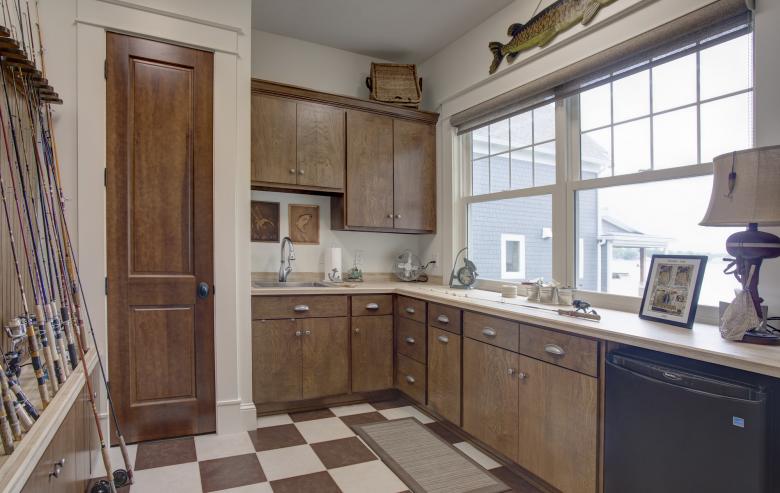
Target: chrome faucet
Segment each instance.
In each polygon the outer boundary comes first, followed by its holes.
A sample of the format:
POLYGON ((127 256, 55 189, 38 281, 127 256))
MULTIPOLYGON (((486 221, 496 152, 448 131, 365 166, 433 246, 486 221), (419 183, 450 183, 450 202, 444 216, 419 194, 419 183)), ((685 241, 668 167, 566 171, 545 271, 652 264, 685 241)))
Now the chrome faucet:
POLYGON ((292 241, 289 237, 284 237, 281 243, 281 263, 278 278, 279 282, 286 282, 289 275, 293 269, 293 261, 295 260, 294 245, 292 241), (285 245, 289 243, 288 255, 287 253, 286 261, 287 265, 285 267, 285 245))

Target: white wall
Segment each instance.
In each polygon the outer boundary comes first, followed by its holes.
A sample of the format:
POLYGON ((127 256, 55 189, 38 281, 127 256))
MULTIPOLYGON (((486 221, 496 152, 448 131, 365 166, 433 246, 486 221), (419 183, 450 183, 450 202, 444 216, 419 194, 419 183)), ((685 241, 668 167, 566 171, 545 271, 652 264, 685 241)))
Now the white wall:
POLYGON ((48 77, 66 103, 57 110, 55 126, 70 214, 77 213, 78 229, 73 235, 78 242, 81 272, 100 348, 106 358, 106 310, 103 280, 106 275, 105 196, 103 173, 106 157, 105 117, 106 84, 102 73, 106 50, 106 31, 111 30, 214 51, 214 218, 215 284, 220 288, 215 300, 215 336, 217 428, 221 434, 255 427, 255 411, 251 393, 250 304, 250 255, 246 245, 249 240, 249 211, 245 205, 249 200, 249 95, 251 35, 251 0, 242 0, 219 4, 205 0, 169 0, 152 2, 148 0, 40 0, 44 38, 50 60, 48 77))
MULTIPOLYGON (((369 93, 363 81, 369 75, 371 61, 385 62, 366 56, 270 33, 254 30, 252 34, 252 77, 300 86, 311 89, 367 99, 369 93)), ((320 204, 320 245, 301 245, 296 248, 296 261, 295 270, 299 272, 322 272, 325 249, 332 246, 342 246, 342 265, 344 269, 352 267, 354 251, 361 249, 364 253, 364 272, 389 272, 391 260, 403 250, 410 249, 416 253, 421 253, 421 236, 381 233, 335 232, 330 230, 330 198, 304 194, 284 194, 254 191, 251 199, 280 202, 282 215, 280 237, 287 235, 287 203, 320 204)), ((252 271, 257 272, 276 272, 279 268, 279 243, 252 243, 252 271)))
MULTIPOLYGON (((511 65, 504 61, 496 74, 488 76, 488 68, 492 57, 487 47, 489 41, 507 42, 506 30, 509 23, 528 20, 537 3, 516 0, 420 65, 419 70, 425 81, 423 99, 426 108, 441 113, 438 129, 439 224, 436 237, 421 240, 423 255, 430 256, 437 250, 444 266, 450 265, 454 252, 465 239, 465 234, 460 229, 460 206, 454 190, 459 190, 460 182, 457 167, 460 160, 453 127, 448 123, 452 115, 608 48, 708 4, 713 0, 621 0, 602 9, 589 27, 576 26, 559 36, 546 49, 532 49, 523 53, 511 65)), ((780 64, 777 53, 780 37, 775 27, 780 20, 780 3, 775 0, 757 0, 755 37, 756 49, 756 145, 778 144, 780 139, 780 95, 776 89, 780 84, 780 64)), ((780 312, 780 259, 768 261, 762 274, 761 293, 774 308, 769 311, 780 312)), ((544 0, 538 9, 548 6, 554 0, 544 0)))

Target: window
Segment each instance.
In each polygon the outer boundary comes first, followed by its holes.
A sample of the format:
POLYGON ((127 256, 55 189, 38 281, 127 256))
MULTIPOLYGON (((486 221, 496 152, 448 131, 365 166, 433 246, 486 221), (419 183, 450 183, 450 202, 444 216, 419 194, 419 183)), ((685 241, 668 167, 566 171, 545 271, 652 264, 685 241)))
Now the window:
POLYGON ((525 279, 525 236, 516 234, 501 234, 501 279, 525 279))
POLYGON ((708 204, 712 182, 711 160, 719 154, 753 146, 753 72, 752 33, 747 23, 663 53, 658 51, 626 68, 608 74, 546 104, 464 134, 464 178, 468 185, 463 198, 470 258, 475 261, 483 280, 554 279, 579 290, 636 298, 642 295, 651 257, 655 253, 709 255, 699 303, 710 307, 731 299, 738 282, 724 273, 725 239, 738 228, 712 228, 698 226, 708 204), (556 155, 556 136, 558 148, 567 150, 566 155, 556 155))

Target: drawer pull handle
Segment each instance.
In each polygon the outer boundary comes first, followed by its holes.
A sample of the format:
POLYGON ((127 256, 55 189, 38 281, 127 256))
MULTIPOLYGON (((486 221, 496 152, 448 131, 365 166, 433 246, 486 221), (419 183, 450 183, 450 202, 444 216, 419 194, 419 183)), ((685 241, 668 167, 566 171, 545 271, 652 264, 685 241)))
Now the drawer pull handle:
POLYGON ((409 336, 408 336, 405 338, 405 342, 409 344, 415 344, 415 340, 413 337, 409 336))
POLYGON ((366 305, 366 309, 369 310, 378 310, 379 308, 379 304, 375 303, 369 303, 366 305))
POLYGON ((496 335, 496 330, 490 327, 486 327, 482 330, 482 334, 487 337, 495 337, 496 335))
POLYGON ((560 346, 555 344, 546 344, 544 347, 545 352, 546 352, 554 356, 564 356, 566 353, 564 349, 560 346))
POLYGON ((60 475, 63 468, 65 464, 66 459, 65 458, 61 458, 58 462, 54 464, 52 471, 49 475, 50 477, 59 478, 60 475))
POLYGON ((436 338, 441 342, 447 344, 449 341, 448 337, 443 335, 440 335, 436 338))
POLYGON ((445 315, 440 315, 437 317, 437 321, 444 324, 448 324, 449 322, 449 318, 445 315))
POLYGON ((413 314, 415 313, 415 309, 412 307, 406 307, 405 309, 406 313, 413 314))
POLYGON ((292 309, 297 313, 304 313, 309 311, 309 306, 304 304, 300 304, 302 305, 297 305, 292 309))
POLYGON ((357 334, 358 333, 360 333, 360 328, 354 328, 354 332, 357 334))
POLYGON ((406 376, 405 378, 408 383, 410 384, 414 384, 415 382, 415 381, 414 377, 410 376, 406 376))
POLYGON ((311 335, 311 331, 309 330, 305 330, 304 335, 308 336, 311 335))

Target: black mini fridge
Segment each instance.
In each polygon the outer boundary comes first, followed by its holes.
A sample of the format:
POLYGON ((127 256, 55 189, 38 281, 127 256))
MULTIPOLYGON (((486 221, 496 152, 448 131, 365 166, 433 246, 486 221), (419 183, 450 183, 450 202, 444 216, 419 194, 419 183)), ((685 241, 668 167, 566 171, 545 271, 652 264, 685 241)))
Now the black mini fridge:
POLYGON ((774 458, 777 445, 777 415, 780 411, 775 405, 775 385, 773 380, 754 374, 648 351, 628 348, 609 353, 606 366, 605 445, 605 493, 779 493, 780 489, 775 472, 780 466, 774 458))

